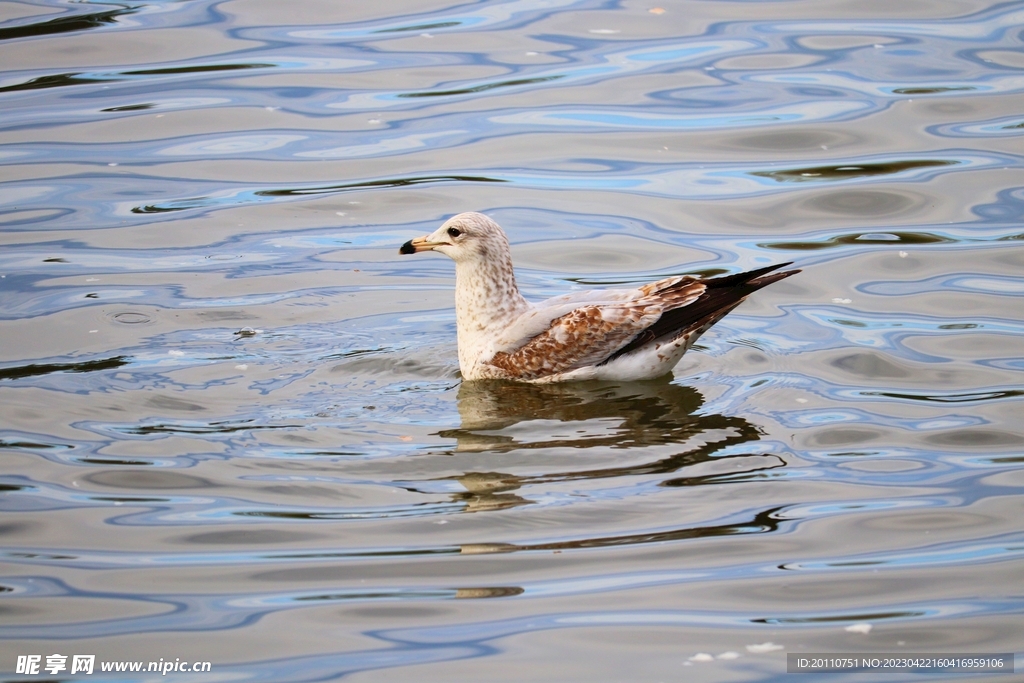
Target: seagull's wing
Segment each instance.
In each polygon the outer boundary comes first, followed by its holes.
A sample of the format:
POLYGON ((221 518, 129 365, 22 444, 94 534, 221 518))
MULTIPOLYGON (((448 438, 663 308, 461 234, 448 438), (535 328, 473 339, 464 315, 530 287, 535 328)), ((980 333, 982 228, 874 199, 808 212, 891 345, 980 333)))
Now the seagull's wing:
MULTIPOLYGON (((517 350, 539 335, 549 330, 555 321, 580 308, 588 306, 605 306, 633 302, 645 295, 642 288, 628 289, 579 290, 545 300, 531 305, 530 309, 511 322, 493 341, 491 347, 491 354, 502 352, 510 353, 517 350)), ((677 277, 666 279, 665 283, 678 281, 685 278, 677 277)))
POLYGON ((527 380, 570 371, 578 368, 602 363, 657 323, 666 311, 686 307, 699 300, 706 288, 702 281, 688 276, 670 278, 646 285, 635 290, 608 290, 555 298, 538 306, 510 325, 496 345, 497 351, 486 364, 500 368, 509 377, 527 380))

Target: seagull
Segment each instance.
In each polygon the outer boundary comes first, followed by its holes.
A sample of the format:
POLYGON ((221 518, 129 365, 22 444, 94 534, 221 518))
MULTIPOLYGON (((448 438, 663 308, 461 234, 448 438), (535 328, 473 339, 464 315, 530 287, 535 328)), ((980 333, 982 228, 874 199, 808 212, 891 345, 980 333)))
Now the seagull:
POLYGON ((453 259, 456 265, 455 305, 460 369, 464 380, 501 379, 535 383, 587 380, 631 381, 657 378, 670 372, 697 338, 757 290, 801 271, 773 272, 790 262, 717 278, 702 278, 688 275, 668 277, 636 288, 577 291, 532 304, 522 296, 516 284, 507 236, 498 224, 483 214, 468 211, 448 219, 434 233, 409 240, 399 248, 402 255, 435 250, 453 259))

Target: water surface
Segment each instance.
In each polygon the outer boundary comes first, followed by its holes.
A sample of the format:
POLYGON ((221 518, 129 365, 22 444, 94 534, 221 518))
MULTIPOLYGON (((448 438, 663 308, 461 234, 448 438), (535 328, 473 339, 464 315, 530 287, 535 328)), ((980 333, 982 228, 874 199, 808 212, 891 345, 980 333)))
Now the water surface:
POLYGON ((211 674, 169 674, 179 680, 556 680, 561 681, 782 680, 788 652, 1010 652, 1022 650, 1022 354, 1024 5, 1012 2, 574 2, 570 0, 372 4, 201 0, 123 4, 34 0, 0 5, 0 492, 2 544, 0 672, 14 681, 17 655, 95 654, 98 661, 211 661, 211 674), (805 272, 762 291, 707 333, 671 376, 654 382, 532 386, 460 382, 454 341, 453 264, 438 255, 398 256, 398 245, 466 209, 487 212, 508 230, 523 292, 536 299, 578 288, 638 283, 678 273, 720 274, 790 260, 805 272))

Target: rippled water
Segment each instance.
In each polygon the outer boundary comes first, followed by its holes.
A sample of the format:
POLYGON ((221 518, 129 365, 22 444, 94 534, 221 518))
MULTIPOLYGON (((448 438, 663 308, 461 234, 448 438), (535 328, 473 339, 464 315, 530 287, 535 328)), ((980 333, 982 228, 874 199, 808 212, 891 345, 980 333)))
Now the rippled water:
POLYGON ((19 654, 95 654, 98 660, 209 660, 213 674, 177 674, 177 680, 781 680, 788 652, 1008 652, 1024 650, 1022 354, 1024 6, 1018 2, 601 2, 355 3, 192 0, 125 4, 35 0, 0 4, 0 437, 3 456, 0 670, 9 681, 19 654), (399 257, 398 245, 466 209, 487 212, 509 230, 521 285, 529 297, 688 272, 716 274, 792 259, 805 273, 765 289, 715 327, 663 382, 546 386, 458 382, 450 261, 435 255, 399 257))

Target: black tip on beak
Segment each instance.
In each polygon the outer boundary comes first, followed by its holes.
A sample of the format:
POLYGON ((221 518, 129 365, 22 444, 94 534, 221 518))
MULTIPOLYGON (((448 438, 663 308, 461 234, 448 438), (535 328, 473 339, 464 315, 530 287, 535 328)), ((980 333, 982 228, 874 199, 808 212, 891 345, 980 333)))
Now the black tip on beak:
POLYGON ((413 245, 412 240, 409 240, 400 247, 399 252, 400 254, 405 255, 416 253, 416 249, 413 245))

